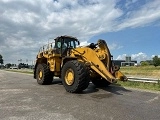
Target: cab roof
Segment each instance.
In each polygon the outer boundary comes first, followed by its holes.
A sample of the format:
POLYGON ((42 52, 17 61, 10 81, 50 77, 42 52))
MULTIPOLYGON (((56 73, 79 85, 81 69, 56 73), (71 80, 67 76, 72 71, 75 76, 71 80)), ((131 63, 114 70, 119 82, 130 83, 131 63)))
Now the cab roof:
POLYGON ((57 40, 60 38, 71 38, 77 40, 78 40, 76 37, 65 35, 61 36, 58 36, 58 37, 54 39, 57 40))

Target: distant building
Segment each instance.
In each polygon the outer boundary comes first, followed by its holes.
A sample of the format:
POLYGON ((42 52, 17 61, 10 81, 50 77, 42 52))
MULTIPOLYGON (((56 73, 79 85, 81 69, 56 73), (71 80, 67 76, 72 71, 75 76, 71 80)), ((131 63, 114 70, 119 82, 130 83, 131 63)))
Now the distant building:
POLYGON ((124 66, 133 66, 138 63, 137 62, 136 60, 131 60, 131 58, 132 57, 128 56, 127 55, 126 60, 113 60, 113 61, 115 65, 124 66))

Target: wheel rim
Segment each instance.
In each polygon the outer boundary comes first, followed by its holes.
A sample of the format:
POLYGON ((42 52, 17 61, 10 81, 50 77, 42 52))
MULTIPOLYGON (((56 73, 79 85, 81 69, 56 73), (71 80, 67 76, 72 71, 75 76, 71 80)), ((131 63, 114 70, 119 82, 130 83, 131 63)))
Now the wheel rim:
POLYGON ((68 69, 66 72, 65 77, 65 81, 67 84, 68 85, 72 85, 74 82, 74 73, 72 69, 68 69))
POLYGON ((41 69, 39 72, 39 80, 41 80, 43 76, 43 73, 41 69))

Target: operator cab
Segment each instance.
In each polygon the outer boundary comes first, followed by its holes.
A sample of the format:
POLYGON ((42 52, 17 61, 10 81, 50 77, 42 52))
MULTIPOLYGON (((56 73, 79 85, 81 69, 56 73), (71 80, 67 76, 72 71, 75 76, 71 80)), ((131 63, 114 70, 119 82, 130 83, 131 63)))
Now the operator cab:
POLYGON ((68 52, 72 49, 76 48, 77 46, 78 44, 79 46, 79 42, 77 38, 69 36, 59 36, 61 37, 57 37, 55 40, 55 48, 58 49, 60 55, 61 53, 61 56, 66 56, 67 55, 67 51, 68 52))

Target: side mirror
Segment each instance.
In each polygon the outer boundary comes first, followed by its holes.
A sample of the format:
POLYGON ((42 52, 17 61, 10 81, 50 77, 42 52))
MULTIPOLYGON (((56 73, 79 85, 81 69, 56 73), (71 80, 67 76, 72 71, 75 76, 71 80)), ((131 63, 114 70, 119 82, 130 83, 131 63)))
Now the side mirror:
POLYGON ((78 42, 77 40, 78 44, 79 46, 80 44, 79 40, 78 42))

